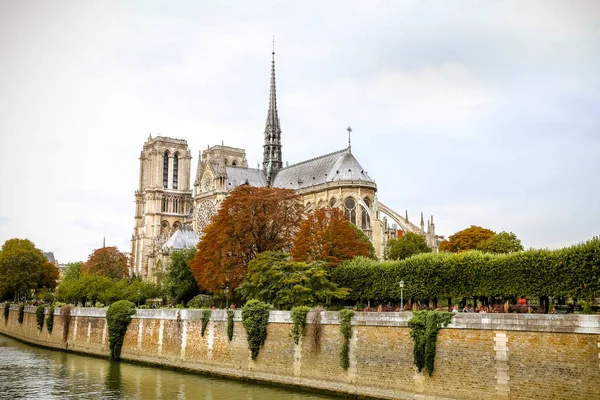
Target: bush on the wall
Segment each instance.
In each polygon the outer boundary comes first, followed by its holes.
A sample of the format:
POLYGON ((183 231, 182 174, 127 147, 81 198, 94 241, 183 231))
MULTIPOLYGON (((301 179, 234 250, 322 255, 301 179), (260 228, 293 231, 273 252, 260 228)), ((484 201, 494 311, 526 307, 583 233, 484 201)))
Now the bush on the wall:
POLYGON ((19 306, 18 315, 18 323, 21 324, 23 323, 24 317, 24 310, 25 306, 26 305, 22 304, 19 306))
POLYGON ((304 334, 307 323, 306 322, 307 315, 311 308, 304 306, 299 306, 291 309, 291 318, 293 322, 291 333, 295 344, 298 344, 300 339, 304 334))
POLYGON ((43 305, 41 305, 36 308, 36 321, 38 330, 42 330, 44 322, 44 318, 45 306, 43 305))
POLYGON ((354 311, 345 309, 339 311, 340 326, 340 330, 344 339, 344 340, 340 354, 340 364, 344 370, 348 369, 350 364, 349 357, 349 348, 350 340, 352 336, 352 331, 351 320, 354 315, 354 311))
POLYGON ((234 330, 234 311, 232 310, 227 310, 227 335, 230 342, 233 338, 234 330))
POLYGON ((9 317, 10 309, 10 303, 6 302, 4 305, 4 315, 5 323, 7 323, 9 317))
POLYGON ((263 346, 267 336, 267 327, 268 323, 270 306, 266 303, 256 300, 250 300, 242 307, 242 321, 247 334, 248 345, 251 352, 252 361, 256 359, 262 346, 263 346))
POLYGON ((132 317, 136 313, 135 304, 127 300, 122 300, 114 303, 108 308, 106 315, 109 337, 109 359, 117 361, 120 360, 120 355, 124 337, 132 317))
POLYGON ((212 313, 212 311, 208 309, 204 309, 202 313, 202 318, 201 333, 202 337, 204 337, 205 331, 208 324, 210 320, 212 313))
POLYGON ((53 329, 54 313, 54 306, 50 306, 49 309, 48 315, 46 318, 46 325, 48 333, 50 333, 51 334, 53 329))
POLYGON ((433 374, 436 349, 436 343, 437 335, 440 329, 448 325, 453 317, 452 313, 446 312, 440 312, 436 310, 432 311, 425 310, 414 312, 413 317, 407 322, 411 330, 410 334, 414 344, 413 355, 414 353, 414 363, 420 373, 423 368, 428 370, 429 376, 433 374))

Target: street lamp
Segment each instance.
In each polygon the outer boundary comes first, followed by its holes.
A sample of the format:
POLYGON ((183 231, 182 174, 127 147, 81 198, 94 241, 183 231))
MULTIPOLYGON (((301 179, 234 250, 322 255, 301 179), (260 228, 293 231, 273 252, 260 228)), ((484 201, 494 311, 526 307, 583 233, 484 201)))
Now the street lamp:
POLYGON ((228 309, 228 299, 229 285, 227 284, 225 288, 226 300, 226 309, 228 309))
POLYGON ((401 311, 403 311, 403 291, 404 283, 402 279, 399 283, 399 285, 401 292, 401 311))

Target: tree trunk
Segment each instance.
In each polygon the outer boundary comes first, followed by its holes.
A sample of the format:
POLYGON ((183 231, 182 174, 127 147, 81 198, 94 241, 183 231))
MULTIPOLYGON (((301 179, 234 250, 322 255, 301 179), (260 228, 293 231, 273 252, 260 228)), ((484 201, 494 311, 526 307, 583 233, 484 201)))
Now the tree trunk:
POLYGON ((449 312, 452 311, 453 308, 452 299, 453 298, 449 297, 447 299, 448 304, 448 308, 447 306, 449 312))

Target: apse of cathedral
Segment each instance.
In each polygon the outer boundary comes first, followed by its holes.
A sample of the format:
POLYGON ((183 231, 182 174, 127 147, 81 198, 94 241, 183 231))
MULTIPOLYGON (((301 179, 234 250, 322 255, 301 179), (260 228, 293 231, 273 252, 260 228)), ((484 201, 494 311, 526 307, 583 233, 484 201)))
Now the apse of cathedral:
POLYGON ((133 274, 155 281, 167 258, 173 251, 192 248, 197 244, 202 230, 216 213, 222 201, 230 191, 241 185, 293 189, 300 195, 307 213, 322 207, 340 208, 351 222, 361 229, 371 239, 378 257, 382 259, 387 241, 398 238, 405 232, 415 232, 425 237, 428 245, 436 252, 438 246, 433 218, 428 219, 426 231, 422 212, 419 226, 409 221, 407 212, 404 217, 377 200, 377 185, 352 153, 350 138, 351 130, 348 126, 348 146, 340 150, 291 165, 283 166, 282 135, 277 106, 274 51, 272 55, 269 102, 264 132, 262 165, 257 168, 249 168, 244 149, 221 145, 210 146, 199 153, 194 185, 190 188, 191 154, 186 140, 150 135, 144 144, 140 159, 140 175, 139 188, 135 193, 136 205, 134 230, 131 242, 131 266, 133 274))

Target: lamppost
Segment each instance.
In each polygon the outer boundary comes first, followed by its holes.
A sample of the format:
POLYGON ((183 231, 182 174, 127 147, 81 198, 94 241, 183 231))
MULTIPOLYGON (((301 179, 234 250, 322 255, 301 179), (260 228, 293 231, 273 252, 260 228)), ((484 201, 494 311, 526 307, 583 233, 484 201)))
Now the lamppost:
POLYGON ((228 309, 228 299, 229 285, 227 284, 225 288, 226 300, 226 309, 228 309))
POLYGON ((138 288, 137 293, 137 308, 139 308, 140 296, 140 291, 138 288))
POLYGON ((404 283, 402 279, 399 283, 399 285, 401 292, 401 311, 403 311, 403 291, 404 283))

